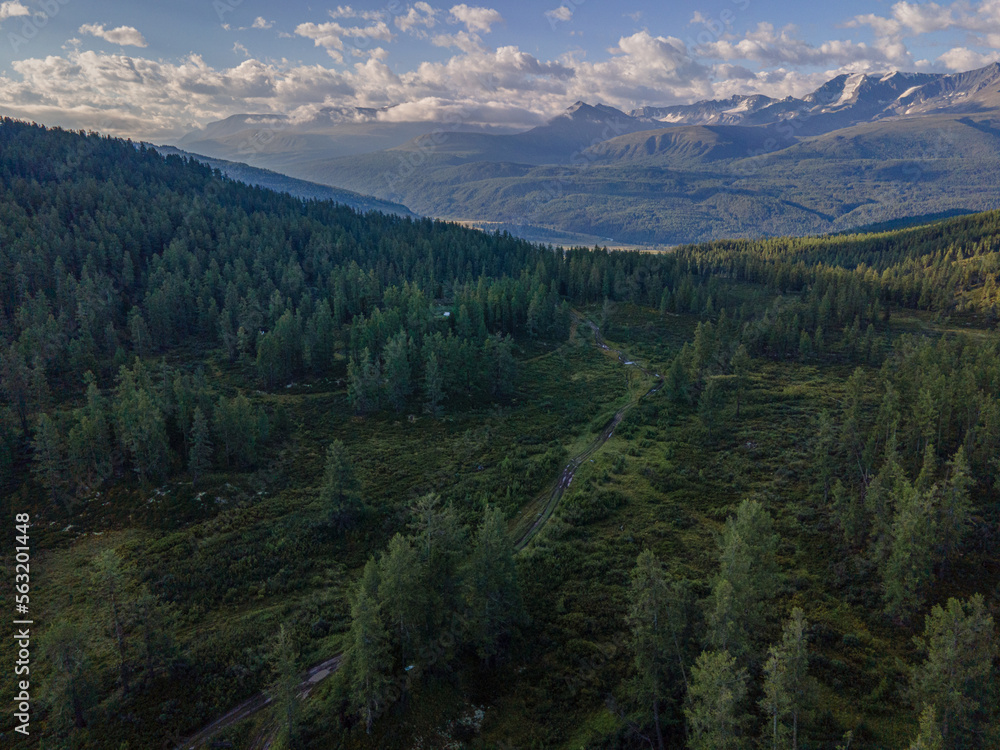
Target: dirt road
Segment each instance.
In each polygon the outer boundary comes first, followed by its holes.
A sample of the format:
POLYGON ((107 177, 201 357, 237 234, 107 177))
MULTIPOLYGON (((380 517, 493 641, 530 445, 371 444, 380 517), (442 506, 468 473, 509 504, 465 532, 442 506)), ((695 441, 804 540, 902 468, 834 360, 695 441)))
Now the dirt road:
MULTIPOLYGON (((525 548, 551 517, 573 479, 578 468, 612 437, 615 429, 630 409, 637 405, 642 399, 658 391, 662 385, 662 379, 659 374, 644 369, 620 351, 608 346, 601 335, 599 327, 590 320, 577 316, 577 320, 592 329, 597 346, 611 356, 615 356, 623 365, 635 367, 656 380, 655 385, 643 395, 619 409, 586 448, 571 459, 552 485, 526 506, 525 510, 512 523, 513 545, 516 552, 525 548)), ((208 743, 224 729, 260 711, 270 704, 271 700, 265 693, 259 693, 217 719, 194 735, 177 745, 176 750, 194 750, 209 747, 208 743)), ((343 655, 338 653, 311 668, 305 673, 299 686, 300 697, 308 696, 310 690, 338 669, 343 655)), ((263 748, 270 745, 268 738, 263 738, 263 748)))

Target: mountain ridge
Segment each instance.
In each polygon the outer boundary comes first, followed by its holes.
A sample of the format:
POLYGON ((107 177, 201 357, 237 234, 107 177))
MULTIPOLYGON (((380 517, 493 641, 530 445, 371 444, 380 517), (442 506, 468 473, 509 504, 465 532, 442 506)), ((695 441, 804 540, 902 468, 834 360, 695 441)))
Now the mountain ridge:
MULTIPOLYGON (((577 102, 538 126, 517 132, 451 131, 430 123, 394 124, 396 143, 385 149, 352 149, 350 136, 343 138, 340 151, 323 147, 321 132, 279 132, 261 148, 238 160, 296 177, 400 203, 421 214, 444 219, 484 222, 603 237, 638 243, 671 244, 731 237, 838 232, 857 226, 921 215, 1000 208, 1000 63, 958 74, 895 72, 839 74, 801 98, 742 95, 664 108, 646 107, 626 112, 602 103, 577 102)), ((214 157, 210 141, 191 149, 214 157)), ((351 124, 328 127, 343 133, 351 124)))

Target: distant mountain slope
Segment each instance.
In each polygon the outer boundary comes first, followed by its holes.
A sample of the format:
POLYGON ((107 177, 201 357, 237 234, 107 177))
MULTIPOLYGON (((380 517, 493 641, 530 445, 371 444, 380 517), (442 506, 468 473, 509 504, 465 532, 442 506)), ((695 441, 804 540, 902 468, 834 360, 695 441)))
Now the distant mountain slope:
POLYGON ((602 105, 592 106, 578 101, 564 112, 544 124, 523 132, 512 134, 501 134, 446 132, 421 136, 397 147, 393 151, 432 154, 435 160, 452 163, 484 161, 491 162, 515 162, 523 164, 546 164, 567 162, 579 156, 583 150, 595 144, 624 134, 647 130, 659 124, 646 118, 634 117, 614 108, 602 105))
POLYGON ((300 198, 334 201, 362 212, 375 211, 407 217, 417 216, 404 205, 375 198, 339 188, 298 179, 272 171, 250 166, 246 164, 207 157, 168 146, 154 146, 155 150, 166 156, 172 154, 192 158, 219 170, 228 177, 246 184, 267 188, 279 192, 287 193, 300 198))
MULTIPOLYGON (((526 236, 566 233, 613 238, 622 242, 673 244, 731 236, 824 233, 913 217, 1000 208, 1000 63, 973 71, 951 75, 901 72, 839 75, 802 98, 775 99, 760 95, 625 112, 610 107, 579 102, 542 125, 517 133, 428 130, 432 123, 406 125, 424 132, 389 148, 363 153, 323 148, 323 138, 340 137, 368 114, 332 112, 307 127, 299 125, 270 133, 268 143, 244 160, 298 177, 403 204, 426 216, 523 228, 526 236)), ((270 123, 250 115, 214 124, 201 133, 221 143, 247 134, 247 127, 270 123)))
POLYGON ((467 162, 448 154, 425 153, 417 167, 403 160, 399 150, 311 163, 303 168, 299 176, 403 202, 419 213, 452 219, 501 222, 506 226, 522 225, 526 236, 539 236, 539 229, 586 234, 634 243, 676 244, 722 237, 828 233, 915 216, 986 210, 1000 206, 1000 141, 991 119, 939 115, 865 123, 818 136, 781 138, 762 127, 736 126, 678 127, 626 134, 585 149, 570 163, 541 165, 509 162, 467 162))
POLYGON ((367 108, 347 108, 325 107, 307 119, 294 119, 278 114, 244 114, 234 115, 187 134, 175 144, 179 148, 211 157, 247 163, 264 168, 284 170, 290 166, 315 159, 357 155, 393 148, 420 136, 448 129, 463 132, 506 134, 518 130, 506 127, 483 126, 472 123, 445 126, 432 122, 399 122, 380 119, 378 110, 367 108))
POLYGON ((764 128, 723 125, 697 125, 642 131, 604 141, 587 149, 584 153, 588 159, 601 163, 614 163, 637 162, 678 167, 729 159, 741 158, 775 150, 778 143, 764 128))

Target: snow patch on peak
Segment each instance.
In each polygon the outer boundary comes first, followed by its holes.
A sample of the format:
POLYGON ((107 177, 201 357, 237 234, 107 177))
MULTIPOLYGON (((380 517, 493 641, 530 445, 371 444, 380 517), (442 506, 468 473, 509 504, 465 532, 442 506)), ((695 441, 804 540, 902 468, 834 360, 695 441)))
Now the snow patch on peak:
POLYGON ((844 86, 840 97, 836 103, 832 106, 837 106, 849 103, 856 93, 859 88, 865 81, 867 77, 865 73, 855 73, 848 76, 844 83, 844 86))

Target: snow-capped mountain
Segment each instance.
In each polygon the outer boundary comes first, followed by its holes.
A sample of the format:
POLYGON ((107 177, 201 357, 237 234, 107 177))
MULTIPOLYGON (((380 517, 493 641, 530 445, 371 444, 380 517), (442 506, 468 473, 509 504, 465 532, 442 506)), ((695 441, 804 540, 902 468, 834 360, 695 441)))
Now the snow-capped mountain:
POLYGON ((840 74, 801 99, 790 97, 778 100, 762 95, 738 95, 727 99, 703 101, 692 104, 666 107, 646 107, 633 111, 632 115, 656 120, 665 125, 774 125, 794 119, 796 133, 801 135, 818 134, 863 122, 933 113, 971 113, 1000 108, 1000 62, 980 69, 957 74, 934 74, 894 71, 882 74, 840 74))

